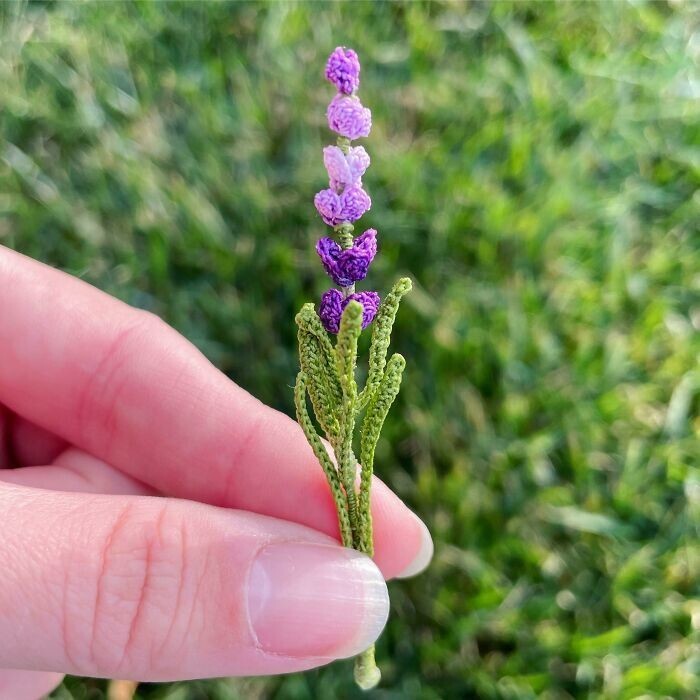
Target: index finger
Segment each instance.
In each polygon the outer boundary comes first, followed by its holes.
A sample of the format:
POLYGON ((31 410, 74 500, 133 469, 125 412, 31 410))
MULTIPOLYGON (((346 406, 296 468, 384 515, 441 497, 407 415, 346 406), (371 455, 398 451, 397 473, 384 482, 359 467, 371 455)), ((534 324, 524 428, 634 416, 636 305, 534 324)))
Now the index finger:
MULTIPOLYGON (((0 366, 0 403, 158 490, 171 495, 251 511, 301 523, 338 537, 335 508, 323 473, 296 422, 261 403, 218 371, 194 346, 153 314, 135 309, 62 272, 0 247, 0 347, 4 356, 0 366)), ((416 573, 428 563, 433 548, 425 525, 379 480, 375 481, 372 496, 376 560, 386 577, 416 573)))

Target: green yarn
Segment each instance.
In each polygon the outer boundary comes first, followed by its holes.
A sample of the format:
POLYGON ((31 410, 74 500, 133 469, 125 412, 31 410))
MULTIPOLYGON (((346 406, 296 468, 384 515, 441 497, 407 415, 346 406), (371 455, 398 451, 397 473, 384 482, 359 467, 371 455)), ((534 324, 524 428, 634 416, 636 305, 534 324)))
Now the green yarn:
POLYGON ((371 400, 373 395, 381 381, 386 363, 386 356, 390 342, 391 331, 401 299, 412 287, 411 279, 403 277, 397 281, 389 294, 384 297, 374 321, 372 337, 369 354, 369 369, 366 384, 359 398, 360 405, 364 408, 371 400))
POLYGON ((338 516, 342 542, 344 546, 353 547, 352 532, 348 515, 346 495, 341 486, 336 468, 320 438, 314 428, 306 406, 306 378, 303 371, 298 373, 295 386, 295 401, 297 420, 302 428, 306 437, 325 473, 333 496, 338 516))
POLYGON ((297 317, 300 364, 306 378, 306 386, 319 424, 330 440, 339 434, 340 427, 337 414, 343 403, 343 395, 335 368, 335 353, 327 334, 314 309, 310 303, 303 306, 297 317))

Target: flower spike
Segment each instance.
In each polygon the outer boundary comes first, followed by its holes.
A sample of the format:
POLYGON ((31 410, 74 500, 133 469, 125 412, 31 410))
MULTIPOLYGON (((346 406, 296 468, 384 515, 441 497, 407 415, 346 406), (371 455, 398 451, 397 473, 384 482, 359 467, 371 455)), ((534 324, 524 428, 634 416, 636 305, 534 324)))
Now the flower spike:
MULTIPOLYGON (((371 208, 371 199, 363 187, 363 178, 371 161, 364 147, 351 145, 351 140, 370 135, 372 115, 355 94, 359 86, 360 67, 356 52, 340 46, 328 58, 325 76, 338 90, 327 109, 328 127, 339 135, 336 144, 323 149, 323 159, 330 185, 315 195, 314 204, 324 223, 334 230, 317 241, 316 250, 326 272, 338 287, 323 293, 317 313, 312 304, 305 304, 297 315, 300 364, 295 390, 297 418, 326 476, 336 506, 342 543, 372 557, 373 543, 370 497, 375 449, 382 425, 398 392, 405 363, 399 354, 386 361, 392 325, 401 298, 410 288, 410 279, 400 279, 382 303, 376 291, 356 290, 355 285, 365 279, 377 252, 377 231, 371 227, 354 239, 354 224, 371 208), (355 374, 360 333, 374 322, 366 386, 358 392, 355 374), (358 484, 358 465, 353 450, 355 430, 363 413, 360 443, 362 465, 358 484), (307 395, 310 400, 316 422, 330 444, 335 460, 330 459, 308 410, 307 395)), ((366 690, 375 686, 381 678, 372 646, 356 658, 355 679, 359 687, 366 690)))

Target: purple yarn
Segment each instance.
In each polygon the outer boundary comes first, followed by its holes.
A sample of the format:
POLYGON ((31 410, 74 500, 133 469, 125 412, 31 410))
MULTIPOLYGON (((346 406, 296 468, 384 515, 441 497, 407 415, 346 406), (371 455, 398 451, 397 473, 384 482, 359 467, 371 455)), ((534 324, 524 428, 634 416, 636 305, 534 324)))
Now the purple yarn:
POLYGON ((342 293, 336 289, 330 289, 322 295, 318 313, 321 321, 325 329, 331 333, 337 333, 339 329, 340 320, 344 306, 342 293))
POLYGON ((344 222, 353 222, 360 218, 371 206, 371 199, 360 186, 353 186, 346 189, 340 194, 331 189, 322 190, 315 195, 314 202, 317 210, 326 224, 330 226, 336 226, 344 222))
MULTIPOLYGON (((323 152, 330 187, 317 193, 314 199, 316 208, 325 223, 333 227, 357 221, 371 206, 371 199, 362 187, 362 178, 370 164, 369 156, 363 147, 353 147, 327 146, 323 152)), ((354 94, 359 86, 360 65, 356 53, 350 49, 339 47, 329 56, 325 73, 327 79, 336 86, 338 92, 327 107, 327 118, 330 129, 346 139, 351 140, 368 136, 371 130, 371 113, 354 94)), ((377 251, 376 229, 369 229, 353 240, 350 248, 344 249, 330 237, 322 237, 315 247, 326 271, 336 284, 344 288, 353 287, 354 283, 365 278, 377 251)), ((346 296, 338 289, 330 289, 322 295, 318 313, 324 328, 331 333, 338 333, 343 312, 352 299, 363 306, 362 329, 366 328, 376 316, 380 301, 379 295, 372 291, 355 292, 346 296)))
POLYGON ((327 114, 328 123, 331 130, 351 140, 368 136, 372 127, 371 111, 363 106, 357 97, 338 93, 329 104, 327 114))
POLYGON ((326 189, 317 193, 314 198, 315 207, 325 223, 330 226, 334 226, 341 222, 340 216, 342 209, 341 197, 333 189, 326 189))
POLYGON ((330 289, 322 295, 319 311, 319 316, 325 329, 331 333, 338 333, 342 314, 348 303, 352 300, 358 301, 363 307, 362 329, 366 328, 373 320, 376 315, 380 301, 379 295, 371 290, 352 294, 344 298, 341 292, 337 289, 330 289))
POLYGON ((371 200, 368 194, 359 185, 345 189, 341 196, 342 206, 341 216, 343 221, 354 222, 363 216, 371 207, 371 200))
POLYGON ((346 155, 338 146, 328 146, 323 149, 324 163, 329 176, 331 188, 337 191, 363 183, 361 179, 370 163, 370 158, 363 146, 350 147, 346 155))
POLYGON ((354 50, 341 47, 337 47, 330 55, 328 59, 325 71, 325 76, 330 82, 334 84, 339 91, 346 94, 350 94, 359 88, 359 80, 360 66, 357 54, 354 50))
POLYGON ((369 267, 377 252, 377 244, 376 239, 377 233, 375 229, 368 229, 354 240, 352 247, 348 249, 343 249, 330 237, 321 238, 318 242, 316 248, 318 254, 326 271, 336 284, 343 287, 347 287, 365 278, 369 267))

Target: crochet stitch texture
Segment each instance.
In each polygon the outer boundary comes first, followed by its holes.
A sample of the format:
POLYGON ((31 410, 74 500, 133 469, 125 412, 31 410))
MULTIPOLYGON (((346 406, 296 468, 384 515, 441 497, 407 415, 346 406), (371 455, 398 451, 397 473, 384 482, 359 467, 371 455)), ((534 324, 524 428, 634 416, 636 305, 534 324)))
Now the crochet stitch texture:
POLYGON ((354 50, 341 47, 337 47, 330 55, 326 64, 325 75, 327 79, 335 85, 339 92, 350 94, 359 88, 359 80, 360 66, 357 54, 354 50))
POLYGON ((330 289, 322 295, 319 312, 319 316, 324 326, 329 332, 338 333, 343 312, 350 301, 358 301, 363 307, 361 328, 365 329, 373 320, 377 312, 380 302, 379 294, 372 291, 365 291, 351 294, 345 297, 336 289, 330 289))
POLYGON ((368 229, 354 240, 350 248, 344 249, 330 237, 321 238, 316 245, 317 252, 326 271, 336 284, 342 287, 347 287, 365 278, 370 264, 376 255, 377 249, 376 237, 377 233, 375 229, 368 229))
POLYGON ((324 164, 328 173, 331 188, 337 191, 346 188, 362 184, 362 177, 370 164, 370 158, 363 146, 348 147, 346 154, 339 146, 328 146, 323 149, 324 159, 324 164))
POLYGON ((317 210, 326 224, 330 226, 337 226, 345 222, 353 222, 362 217, 371 207, 371 200, 368 194, 359 186, 353 186, 346 189, 339 195, 334 189, 322 190, 315 195, 314 202, 317 210))
POLYGON ((327 117, 329 128, 340 135, 351 140, 369 136, 372 124, 371 111, 363 106, 358 97, 339 93, 333 99, 327 108, 327 117))

